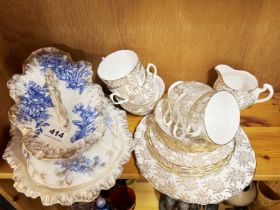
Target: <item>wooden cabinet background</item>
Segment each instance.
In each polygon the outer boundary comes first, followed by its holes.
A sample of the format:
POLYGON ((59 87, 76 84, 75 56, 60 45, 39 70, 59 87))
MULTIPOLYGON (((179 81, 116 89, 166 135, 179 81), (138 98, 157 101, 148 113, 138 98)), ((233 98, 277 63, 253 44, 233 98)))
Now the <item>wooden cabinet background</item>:
POLYGON ((199 0, 188 1, 156 0, 56 0, 12 0, 6 1, 2 0, 0 4, 0 100, 1 107, 0 114, 0 141, 3 148, 8 138, 8 131, 9 125, 7 117, 8 107, 13 103, 9 97, 6 82, 14 73, 21 73, 21 65, 25 58, 35 49, 46 46, 55 46, 63 50, 70 52, 74 60, 85 59, 92 61, 95 73, 102 56, 119 49, 126 48, 136 51, 144 64, 151 62, 157 65, 159 75, 164 79, 167 88, 176 80, 194 80, 212 84, 217 76, 212 67, 218 64, 225 63, 237 68, 245 69, 255 74, 261 85, 265 82, 272 84, 276 90, 280 90, 279 70, 280 66, 280 0, 199 0))

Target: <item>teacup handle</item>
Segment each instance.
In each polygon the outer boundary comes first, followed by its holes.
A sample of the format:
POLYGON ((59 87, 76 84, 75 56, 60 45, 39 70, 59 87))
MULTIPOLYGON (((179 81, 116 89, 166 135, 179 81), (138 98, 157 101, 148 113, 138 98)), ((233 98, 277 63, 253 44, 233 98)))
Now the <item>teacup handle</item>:
POLYGON ((258 94, 259 94, 266 91, 267 90, 269 91, 269 95, 266 97, 262 99, 258 99, 258 100, 254 102, 257 103, 265 102, 272 98, 272 97, 274 93, 273 87, 269 84, 268 85, 267 83, 263 85, 263 88, 258 88, 258 94))
POLYGON ((180 123, 177 121, 179 120, 177 120, 174 126, 173 131, 172 133, 175 138, 179 139, 183 139, 185 137, 185 133, 184 132, 179 136, 178 137, 177 132, 179 128, 180 123))
POLYGON ((175 113, 175 117, 177 117, 177 113, 179 112, 178 107, 178 106, 180 102, 185 96, 189 94, 188 92, 181 94, 176 100, 173 106, 173 113, 175 113))
POLYGON ((118 104, 122 104, 128 102, 128 99, 119 100, 115 100, 115 97, 119 97, 120 99, 120 97, 119 93, 115 92, 116 93, 111 93, 110 96, 111 101, 115 104, 118 105, 118 104))
POLYGON ((193 129, 191 125, 189 125, 186 130, 187 134, 187 136, 189 136, 193 138, 196 138, 201 135, 202 132, 200 128, 198 128, 195 130, 193 129))
POLYGON ((146 70, 146 74, 148 75, 152 74, 153 76, 153 81, 155 82, 156 77, 157 73, 157 69, 155 65, 151 63, 150 62, 147 66, 146 70), (150 70, 152 67, 154 71, 153 70, 153 74, 150 70))
POLYGON ((166 111, 168 112, 164 112, 166 113, 164 114, 162 119, 164 124, 167 126, 171 126, 172 122, 171 117, 168 121, 167 118, 167 116, 170 115, 170 111, 166 111))
POLYGON ((181 124, 182 128, 183 134, 180 136, 177 135, 177 132, 180 124, 179 121, 177 121, 174 126, 173 133, 172 133, 174 137, 179 138, 177 139, 182 139, 186 137, 187 136, 193 137, 194 138, 200 135, 201 132, 199 128, 197 131, 193 132, 191 132, 192 129, 190 125, 186 126, 182 126, 181 124))

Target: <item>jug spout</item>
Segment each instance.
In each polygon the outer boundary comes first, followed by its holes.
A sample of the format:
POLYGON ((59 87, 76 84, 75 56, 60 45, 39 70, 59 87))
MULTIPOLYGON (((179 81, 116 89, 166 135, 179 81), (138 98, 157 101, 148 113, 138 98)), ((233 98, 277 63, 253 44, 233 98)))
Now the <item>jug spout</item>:
POLYGON ((258 84, 257 80, 254 75, 246 71, 242 70, 235 69, 229 66, 224 64, 220 64, 215 67, 215 69, 218 74, 218 81, 227 87, 232 89, 235 90, 249 91, 254 89, 257 88, 258 84))
POLYGON ((220 64, 216 66, 215 69, 218 74, 223 77, 223 75, 225 75, 229 73, 235 72, 236 70, 229 66, 224 64, 220 64))

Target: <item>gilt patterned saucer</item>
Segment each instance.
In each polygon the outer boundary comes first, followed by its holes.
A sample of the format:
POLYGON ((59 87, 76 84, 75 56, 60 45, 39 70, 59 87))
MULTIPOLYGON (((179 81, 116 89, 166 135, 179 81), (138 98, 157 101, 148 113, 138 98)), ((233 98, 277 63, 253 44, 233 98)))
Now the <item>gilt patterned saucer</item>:
POLYGON ((89 202, 95 199, 99 194, 101 190, 108 189, 114 185, 116 180, 121 174, 124 165, 129 159, 135 144, 127 127, 127 121, 125 112, 114 107, 110 101, 106 99, 106 130, 104 136, 90 149, 75 157, 67 159, 49 160, 39 159, 31 156, 26 152, 22 153, 21 134, 18 129, 12 126, 11 131, 12 140, 9 143, 4 153, 3 157, 13 169, 13 174, 14 186, 18 191, 23 193, 27 196, 33 198, 40 197, 43 205, 52 205, 56 203, 63 205, 70 205, 75 202, 89 202))
POLYGON ((161 135, 157 132, 155 119, 152 115, 148 115, 146 120, 147 124, 146 135, 149 136, 150 144, 160 157, 165 160, 180 167, 180 166, 184 167, 187 163, 188 167, 206 167, 210 165, 216 164, 226 159, 231 156, 234 151, 235 147, 235 141, 232 141, 226 145, 222 145, 211 151, 199 152, 189 152, 177 150, 175 148, 171 148, 166 144, 161 135))
MULTIPOLYGON (((157 190, 174 198, 188 203, 192 203, 203 204, 201 205, 219 203, 241 192, 245 187, 249 185, 253 178, 255 172, 256 164, 255 154, 247 137, 243 130, 240 127, 235 137, 236 145, 234 153, 228 163, 218 170, 216 170, 211 173, 204 176, 184 176, 177 172, 168 170, 162 166, 149 150, 145 133, 147 129, 147 118, 150 116, 146 116, 141 121, 137 127, 134 137, 137 144, 135 148, 135 154, 138 166, 142 174, 157 190)), ((188 161, 184 164, 188 165, 188 161)))
MULTIPOLYGON (((140 105, 129 102, 131 101, 121 104, 121 107, 132 114, 141 116, 146 115, 152 112, 154 109, 157 103, 160 99, 164 93, 165 87, 164 80, 163 82, 162 78, 157 75, 154 77, 156 78, 155 81, 156 86, 154 87, 157 89, 153 90, 156 92, 156 96, 154 100, 153 101, 146 104, 140 105)), ((137 97, 141 97, 143 96, 139 96, 137 97)))
POLYGON ((9 112, 9 119, 12 124, 19 129, 24 136, 22 140, 27 151, 39 158, 47 158, 51 159, 72 157, 88 148, 103 136, 105 129, 103 109, 104 109, 102 101, 105 96, 100 85, 94 84, 92 82, 93 71, 89 62, 83 61, 73 62, 69 54, 54 48, 42 48, 32 53, 26 60, 23 66, 23 74, 15 75, 8 82, 8 87, 10 91, 10 95, 15 102, 9 112))

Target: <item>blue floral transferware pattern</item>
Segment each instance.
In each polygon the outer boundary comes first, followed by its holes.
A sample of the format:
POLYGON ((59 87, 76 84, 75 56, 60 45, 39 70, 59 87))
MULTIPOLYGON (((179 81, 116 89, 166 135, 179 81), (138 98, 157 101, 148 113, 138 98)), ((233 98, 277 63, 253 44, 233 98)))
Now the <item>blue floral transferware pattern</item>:
POLYGON ((91 66, 89 63, 81 61, 74 63, 69 60, 65 55, 58 53, 54 53, 43 52, 43 53, 38 55, 36 58, 40 65, 41 70, 44 72, 47 68, 51 68, 55 73, 58 79, 66 82, 66 88, 69 88, 74 90, 78 90, 80 94, 83 92, 87 84, 89 76, 90 77, 92 77, 92 73, 91 66))
POLYGON ((113 125, 113 121, 111 117, 111 115, 110 117, 108 113, 107 112, 104 118, 105 122, 106 129, 107 128, 111 129, 113 125))
POLYGON ((30 123, 34 120, 36 124, 35 136, 38 136, 44 130, 41 128, 49 125, 46 121, 50 116, 47 111, 48 108, 53 107, 53 105, 50 97, 48 94, 48 90, 45 84, 43 87, 42 87, 34 82, 35 81, 29 81, 28 83, 24 85, 26 88, 26 93, 25 95, 20 97, 20 102, 17 107, 17 115, 16 115, 18 120, 23 123, 30 123))
POLYGON ((96 109, 90 106, 85 107, 83 104, 79 104, 75 105, 72 111, 74 113, 79 113, 81 120, 74 120, 72 121, 74 125, 78 126, 79 130, 71 137, 71 141, 72 143, 87 136, 89 135, 87 134, 94 132, 96 129, 96 119, 99 115, 96 110, 96 109))
POLYGON ((78 172, 67 170, 64 166, 52 163, 63 160, 40 160, 31 155, 31 161, 26 162, 20 148, 21 134, 13 125, 11 130, 12 140, 8 146, 3 157, 10 165, 14 169, 13 172, 15 178, 15 186, 18 191, 23 193, 29 197, 40 197, 43 205, 52 205, 56 203, 63 205, 70 205, 75 202, 89 202, 95 199, 103 189, 108 189, 115 185, 115 181, 121 174, 124 165, 129 159, 135 143, 132 138, 127 126, 127 120, 125 112, 114 107, 108 99, 103 103, 112 119, 114 127, 117 127, 120 136, 115 136, 110 132, 106 132, 105 138, 88 151, 80 154, 93 161, 95 156, 99 156, 101 160, 93 170, 91 174, 87 174, 91 167, 90 164, 73 164, 70 168, 84 172, 78 172), (119 146, 115 146, 114 142, 118 142, 119 146), (35 158, 39 162, 36 164, 35 158), (108 151, 112 151, 110 155, 108 151), (65 190, 57 190, 63 188, 65 190), (105 162, 104 166, 101 165, 105 162))
POLYGON ((25 138, 24 143, 27 149, 36 157, 52 159, 73 157, 75 154, 79 154, 90 147, 104 135, 105 129, 105 122, 103 114, 103 102, 104 94, 100 85, 92 83, 92 77, 93 73, 90 62, 84 61, 73 62, 69 54, 54 48, 43 48, 34 52, 28 57, 23 65, 23 74, 15 75, 7 84, 10 91, 10 95, 16 103, 9 111, 9 118, 11 123, 20 129, 25 138), (65 120, 66 124, 62 124, 65 120), (64 110, 64 112, 59 111, 64 110))
POLYGON ((66 160, 57 161, 55 164, 59 165, 63 168, 70 171, 74 171, 74 172, 91 174, 97 167, 101 167, 105 166, 105 163, 101 161, 100 157, 98 156, 96 156, 92 159, 90 159, 83 155, 80 156, 66 160))

